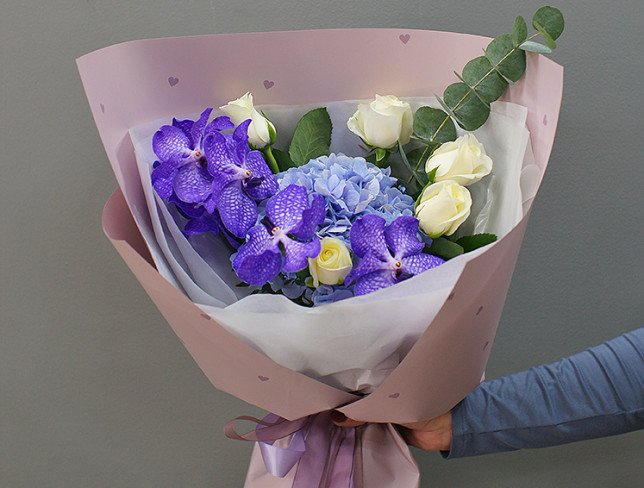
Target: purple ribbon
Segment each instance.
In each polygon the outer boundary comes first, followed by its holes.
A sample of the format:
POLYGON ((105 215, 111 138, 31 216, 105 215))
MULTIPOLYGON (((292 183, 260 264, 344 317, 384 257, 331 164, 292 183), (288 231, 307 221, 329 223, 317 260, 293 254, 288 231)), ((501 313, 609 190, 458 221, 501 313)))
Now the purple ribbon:
POLYGON ((361 439, 362 427, 352 428, 337 427, 331 420, 330 412, 324 412, 292 422, 270 414, 260 420, 249 417, 240 417, 234 420, 249 420, 257 423, 256 430, 241 436, 234 429, 234 421, 229 422, 225 428, 226 435, 231 438, 242 440, 254 440, 258 442, 267 472, 274 476, 284 478, 297 464, 297 469, 292 488, 363 488, 362 477, 362 460, 361 439))

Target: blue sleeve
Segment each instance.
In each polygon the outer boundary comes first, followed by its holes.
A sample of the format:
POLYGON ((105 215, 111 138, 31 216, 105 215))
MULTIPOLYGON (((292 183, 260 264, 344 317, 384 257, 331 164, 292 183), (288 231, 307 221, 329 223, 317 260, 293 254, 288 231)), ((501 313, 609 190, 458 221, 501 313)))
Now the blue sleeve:
POLYGON ((644 428, 644 326, 595 347, 560 361, 483 383, 452 410, 453 430, 451 450, 443 453, 443 457, 454 458, 521 449, 544 447, 623 433, 644 428))

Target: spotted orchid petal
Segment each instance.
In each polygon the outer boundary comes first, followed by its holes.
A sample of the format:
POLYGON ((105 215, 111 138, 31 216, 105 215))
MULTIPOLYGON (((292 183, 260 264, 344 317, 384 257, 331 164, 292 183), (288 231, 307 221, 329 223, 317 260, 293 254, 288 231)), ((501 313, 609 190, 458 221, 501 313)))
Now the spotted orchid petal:
POLYGON ((320 195, 313 193, 311 206, 302 212, 302 219, 299 225, 291 231, 291 234, 298 239, 303 241, 307 241, 313 238, 317 229, 324 221, 326 214, 326 206, 324 198, 320 195))
POLYGON ((283 268, 283 271, 287 273, 296 272, 308 267, 308 258, 315 258, 320 252, 321 248, 321 244, 320 240, 316 238, 313 241, 304 243, 289 239, 283 242, 285 254, 285 260, 283 268))
POLYGON ((220 229, 216 222, 207 215, 198 218, 192 219, 188 221, 183 230, 184 235, 188 236, 191 235, 195 235, 204 233, 211 232, 218 236, 220 229))
POLYGON ((176 194, 179 199, 187 203, 202 203, 212 193, 213 183, 213 179, 206 169, 194 164, 186 164, 178 172, 174 181, 173 187, 176 194))
POLYGON ((366 275, 359 279, 356 284, 354 291, 356 296, 368 294, 376 291, 396 284, 396 279, 394 273, 390 270, 380 270, 366 275))
POLYGON ((401 259, 403 273, 410 275, 416 275, 442 264, 446 261, 438 257, 430 254, 418 253, 420 254, 410 255, 401 259))
POLYGON ((263 225, 257 225, 248 231, 248 241, 240 247, 238 252, 233 261, 233 267, 239 278, 248 283, 254 285, 259 286, 275 278, 280 271, 283 258, 277 244, 267 230, 263 225))
POLYGON ((399 260, 407 256, 415 255, 421 252, 426 245, 418 239, 418 232, 419 222, 414 216, 401 216, 392 222, 385 230, 385 237, 387 244, 392 252, 394 257, 399 260))
POLYGON ((350 233, 351 248, 356 256, 361 258, 371 251, 376 256, 386 259, 389 255, 384 233, 386 223, 384 218, 370 214, 365 216, 353 223, 350 233))
POLYGON ((254 150, 247 153, 245 157, 244 165, 251 173, 251 177, 247 180, 246 191, 254 200, 263 200, 275 194, 279 188, 279 184, 260 152, 254 150), (254 183, 256 180, 258 183, 254 183))
POLYGON ((161 162, 165 162, 177 159, 184 158, 190 154, 192 150, 192 142, 189 137, 181 128, 168 125, 163 126, 154 134, 152 144, 155 153, 161 162))
MULTIPOLYGON (((205 138, 203 142, 205 156, 206 156, 208 170, 212 175, 216 177, 223 172, 226 167, 233 166, 237 166, 235 162, 231 156, 227 141, 225 136, 218 132, 210 132, 205 138)), ((226 183, 231 180, 227 180, 226 183)))
POLYGON ((302 213, 308 206, 308 195, 307 191, 304 187, 293 184, 288 186, 271 198, 266 205, 266 214, 274 225, 284 230, 284 232, 289 232, 299 226, 302 220, 302 213))
POLYGON ((219 116, 214 119, 205 127, 204 132, 204 136, 213 131, 221 131, 233 129, 234 125, 228 116, 219 116))
POLYGON ((151 181, 153 186, 161 198, 166 199, 170 198, 173 192, 173 183, 178 171, 177 166, 174 162, 164 162, 155 167, 151 174, 151 181))
POLYGON ((186 120, 178 120, 174 117, 172 121, 172 126, 176 127, 182 130, 184 134, 188 137, 190 142, 189 147, 194 149, 194 141, 191 134, 193 125, 194 125, 194 121, 188 119, 186 120))
POLYGON ((201 114, 198 120, 194 122, 190 133, 193 143, 193 149, 196 149, 197 147, 201 147, 202 140, 204 135, 204 130, 208 122, 208 120, 212 111, 212 108, 206 108, 201 114))
POLYGON ((256 203, 247 195, 242 190, 241 181, 234 181, 224 187, 218 197, 216 206, 219 210, 223 222, 226 228, 234 235, 241 238, 245 237, 250 228, 256 223, 258 215, 256 203))
POLYGON ((372 252, 367 253, 351 271, 345 279, 345 284, 350 285, 352 282, 359 281, 362 277, 384 269, 388 269, 392 271, 388 264, 388 262, 383 260, 372 252))

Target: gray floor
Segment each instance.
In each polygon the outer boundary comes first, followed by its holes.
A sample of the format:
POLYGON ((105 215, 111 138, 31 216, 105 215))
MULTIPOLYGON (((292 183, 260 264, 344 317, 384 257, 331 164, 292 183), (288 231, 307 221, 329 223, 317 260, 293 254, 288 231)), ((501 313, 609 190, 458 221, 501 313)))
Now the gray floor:
MULTIPOLYGON (((241 487, 251 446, 225 439, 220 431, 225 420, 254 410, 210 386, 100 231, 99 211, 116 185, 87 106, 74 62, 79 55, 114 43, 137 38, 246 31, 379 26, 449 30, 491 35, 509 31, 516 14, 530 16, 540 3, 531 0, 331 1, 314 3, 305 1, 133 0, 0 0, 0 184, 1 220, 0 367, 0 487, 241 487)), ((642 189, 644 90, 641 47, 642 1, 558 1, 569 23, 554 58, 566 67, 565 94, 557 141, 519 260, 489 368, 490 378, 562 357, 642 324, 642 189)), ((637 487, 643 484, 644 435, 634 434, 543 450, 448 462, 433 454, 417 453, 426 487, 637 487)))

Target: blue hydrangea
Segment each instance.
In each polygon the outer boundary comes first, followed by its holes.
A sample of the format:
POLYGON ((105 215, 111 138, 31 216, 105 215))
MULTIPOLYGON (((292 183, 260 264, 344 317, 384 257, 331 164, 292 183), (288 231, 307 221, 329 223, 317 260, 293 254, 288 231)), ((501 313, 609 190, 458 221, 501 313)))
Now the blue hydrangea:
POLYGON ((397 186, 398 180, 390 175, 390 168, 382 169, 360 157, 348 157, 341 153, 317 158, 300 167, 290 169, 278 176, 282 190, 292 183, 306 187, 309 193, 314 192, 323 196, 326 204, 325 220, 317 232, 320 237, 338 237, 348 243, 350 228, 354 221, 365 214, 375 214, 381 216, 389 223, 402 215, 413 215, 414 201, 397 186))

